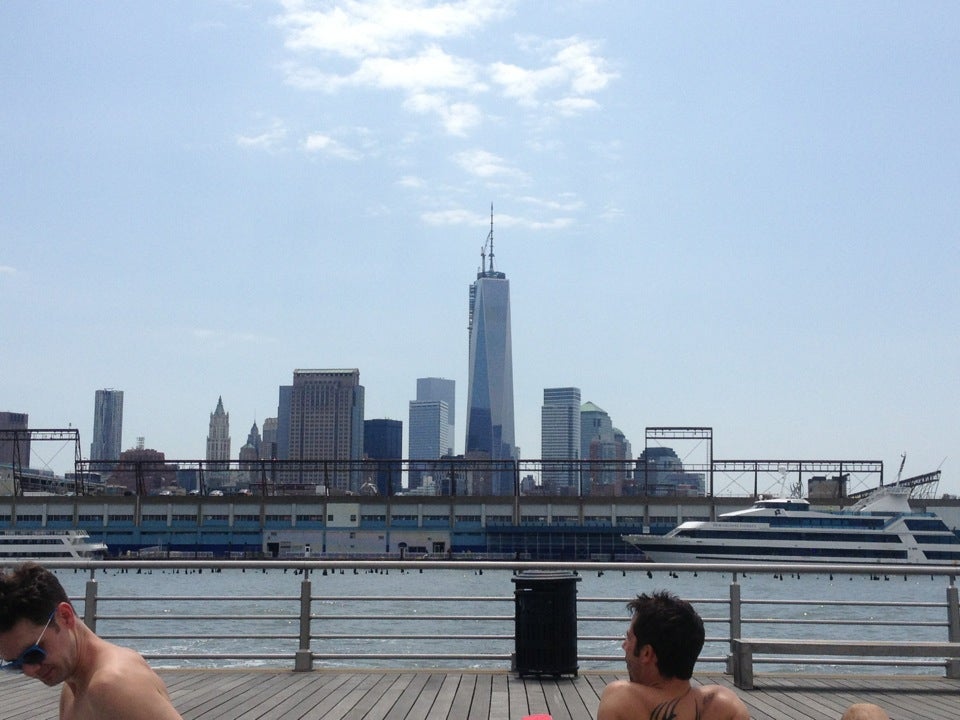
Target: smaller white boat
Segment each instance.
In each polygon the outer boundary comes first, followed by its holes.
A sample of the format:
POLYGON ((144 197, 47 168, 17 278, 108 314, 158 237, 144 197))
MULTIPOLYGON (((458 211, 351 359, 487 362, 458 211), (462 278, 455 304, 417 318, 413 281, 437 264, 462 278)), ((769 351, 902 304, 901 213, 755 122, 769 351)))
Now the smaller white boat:
POLYGON ((100 559, 108 552, 106 543, 93 541, 87 532, 79 529, 59 530, 28 530, 6 529, 0 531, 0 562, 10 560, 17 562, 30 560, 79 559, 100 559))

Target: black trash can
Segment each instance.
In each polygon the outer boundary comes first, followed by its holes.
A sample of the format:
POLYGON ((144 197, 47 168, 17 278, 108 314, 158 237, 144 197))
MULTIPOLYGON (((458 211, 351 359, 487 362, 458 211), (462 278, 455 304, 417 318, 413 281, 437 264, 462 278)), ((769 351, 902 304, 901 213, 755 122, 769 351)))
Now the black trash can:
POLYGON ((522 678, 527 675, 578 675, 576 583, 581 579, 576 573, 560 571, 534 571, 522 571, 511 579, 515 586, 515 655, 514 668, 522 678))

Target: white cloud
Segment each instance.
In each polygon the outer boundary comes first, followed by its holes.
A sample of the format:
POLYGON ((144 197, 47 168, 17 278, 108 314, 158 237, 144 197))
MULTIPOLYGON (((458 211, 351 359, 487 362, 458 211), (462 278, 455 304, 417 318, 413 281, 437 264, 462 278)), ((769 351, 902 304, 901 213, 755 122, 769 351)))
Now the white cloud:
POLYGON ((606 69, 606 61, 595 54, 596 44, 574 38, 565 41, 566 45, 559 50, 554 57, 555 62, 569 73, 571 89, 575 94, 582 95, 596 92, 605 88, 611 80, 617 77, 616 73, 611 72, 606 69))
POLYGON ((492 64, 490 68, 491 79, 502 88, 502 93, 507 97, 515 99, 523 106, 537 106, 537 96, 547 88, 560 84, 564 78, 564 74, 560 68, 555 67, 538 70, 527 70, 515 65, 497 62, 492 64))
POLYGON ((613 205, 607 205, 600 214, 599 217, 603 220, 609 222, 617 221, 624 217, 625 211, 620 207, 613 205))
POLYGON ((477 91, 485 89, 482 84, 478 84, 476 67, 472 62, 450 55, 438 47, 428 47, 416 55, 400 58, 374 57, 363 60, 358 69, 349 79, 353 84, 370 85, 390 89, 402 89, 410 91, 438 88, 451 88, 470 89, 477 91))
POLYGON ((425 187, 426 183, 422 178, 410 175, 407 175, 400 178, 397 183, 402 187, 414 189, 419 189, 425 187))
POLYGON ((404 104, 406 110, 420 114, 435 113, 448 133, 457 136, 466 136, 470 130, 481 122, 482 116, 478 107, 471 103, 465 102, 449 102, 447 98, 441 95, 426 93, 417 93, 408 97, 404 104))
POLYGON ((17 272, 15 268, 11 266, 0 265, 0 274, 9 274, 11 275, 17 272))
POLYGON ((308 152, 320 153, 349 160, 358 160, 362 156, 358 152, 340 143, 328 135, 320 133, 315 133, 308 136, 303 144, 303 148, 308 152))
POLYGON ((502 158, 487 151, 479 149, 458 152, 452 159, 465 171, 471 174, 484 179, 507 178, 525 180, 526 176, 519 170, 508 165, 502 158))
MULTIPOLYGON (((492 63, 488 69, 491 80, 500 87, 503 95, 526 107, 537 107, 543 102, 555 108, 563 115, 572 115, 598 107, 598 102, 583 96, 603 90, 617 74, 607 69, 607 61, 596 53, 596 44, 575 37, 544 43, 541 52, 547 54, 547 65, 539 69, 530 70, 513 64, 498 62, 492 63), (540 101, 540 97, 557 89, 562 95, 561 99, 552 101, 540 101)), ((531 40, 527 38, 522 41, 533 50, 531 40)))
POLYGON ((402 52, 419 40, 434 41, 462 36, 483 27, 491 21, 508 15, 514 2, 510 0, 461 0, 457 2, 427 2, 423 0, 350 0, 322 9, 314 9, 317 3, 300 0, 286 0, 282 14, 275 22, 287 32, 286 47, 297 52, 320 52, 350 59, 358 59, 371 56, 384 56, 402 52))
POLYGON ((280 146, 288 133, 285 124, 279 120, 273 120, 268 130, 256 135, 236 135, 236 141, 239 146, 246 148, 266 150, 273 150, 280 146))
POLYGON ((572 194, 563 194, 561 200, 549 200, 528 196, 521 196, 518 200, 534 205, 548 209, 569 212, 579 210, 584 207, 584 203, 580 200, 576 199, 572 194))
POLYGON ((506 97, 527 110, 550 111, 556 115, 571 116, 600 106, 587 96, 603 89, 615 77, 593 42, 575 37, 553 40, 516 36, 516 48, 523 53, 535 53, 542 66, 529 68, 500 59, 482 66, 452 48, 453 43, 466 37, 473 42, 492 23, 512 15, 515 0, 455 0, 447 3, 434 0, 344 0, 322 4, 308 0, 286 0, 275 22, 285 34, 285 45, 293 57, 282 66, 290 86, 333 93, 349 88, 372 88, 397 91, 403 95, 402 107, 411 113, 435 116, 449 135, 466 136, 483 122, 484 112, 476 99, 489 92, 491 83, 506 97))
POLYGON ((567 97, 554 102, 553 105, 561 115, 568 116, 577 115, 585 111, 599 108, 599 104, 595 100, 588 98, 567 97))
POLYGON ((484 217, 472 212, 461 209, 452 209, 448 210, 428 212, 422 214, 421 218, 426 224, 435 226, 456 225, 475 225, 484 223, 484 217))

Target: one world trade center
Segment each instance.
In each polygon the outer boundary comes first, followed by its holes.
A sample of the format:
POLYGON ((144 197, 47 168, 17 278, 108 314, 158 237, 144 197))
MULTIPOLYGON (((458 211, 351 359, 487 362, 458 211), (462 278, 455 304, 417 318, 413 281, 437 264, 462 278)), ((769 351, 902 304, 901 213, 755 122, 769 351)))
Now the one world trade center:
MULTIPOLYGON (((514 415, 509 285, 505 273, 494 270, 493 232, 493 211, 491 205, 491 228, 481 253, 481 266, 475 282, 470 286, 469 305, 469 365, 465 451, 467 458, 506 461, 515 460, 514 415)), ((491 492, 496 495, 512 494, 514 474, 511 465, 505 464, 491 474, 491 492)))

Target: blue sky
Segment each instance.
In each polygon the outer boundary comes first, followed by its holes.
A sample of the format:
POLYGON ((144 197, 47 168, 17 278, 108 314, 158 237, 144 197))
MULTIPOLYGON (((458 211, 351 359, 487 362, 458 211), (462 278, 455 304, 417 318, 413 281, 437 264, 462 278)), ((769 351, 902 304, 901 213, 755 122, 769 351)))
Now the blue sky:
MULTIPOLYGON (((297 368, 358 367, 366 390, 366 416, 406 420, 417 377, 442 376, 458 382, 457 447, 462 450, 467 372, 467 300, 494 204, 496 266, 511 279, 517 441, 525 458, 539 457, 542 388, 573 385, 608 413, 640 453, 646 426, 711 426, 716 459, 884 459, 891 480, 905 451, 907 475, 943 468, 941 491, 960 492, 960 315, 957 288, 960 250, 960 6, 952 2, 667 3, 509 0, 325 2, 7 2, 0 3, 0 253, 0 409, 29 413, 32 427, 77 427, 88 454, 96 388, 125 390, 124 446, 141 437, 171 458, 203 457, 210 413, 222 395, 237 452, 252 422, 276 414, 277 390, 297 368)), ((35 444, 33 465, 69 469, 73 451, 35 444)))

